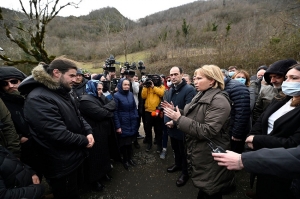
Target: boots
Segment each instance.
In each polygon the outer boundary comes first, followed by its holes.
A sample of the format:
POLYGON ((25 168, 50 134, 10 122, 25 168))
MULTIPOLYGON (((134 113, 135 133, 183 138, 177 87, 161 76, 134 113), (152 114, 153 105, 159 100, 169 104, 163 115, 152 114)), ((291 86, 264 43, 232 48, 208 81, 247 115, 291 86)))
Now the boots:
POLYGON ((147 147, 145 151, 148 152, 150 151, 152 147, 152 143, 148 143, 147 147))

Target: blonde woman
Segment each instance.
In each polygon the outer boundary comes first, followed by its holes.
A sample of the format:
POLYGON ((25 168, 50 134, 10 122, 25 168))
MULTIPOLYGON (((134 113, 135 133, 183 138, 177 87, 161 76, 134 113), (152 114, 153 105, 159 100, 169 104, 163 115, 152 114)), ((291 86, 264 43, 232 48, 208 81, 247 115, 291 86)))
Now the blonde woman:
POLYGON ((222 192, 231 186, 234 181, 234 173, 218 166, 218 164, 213 160, 211 149, 207 143, 211 142, 225 149, 229 149, 230 145, 230 138, 226 131, 231 109, 229 99, 226 93, 222 92, 224 88, 224 81, 222 73, 219 67, 214 65, 204 65, 204 66, 196 70, 194 74, 194 84, 198 92, 191 102, 185 106, 184 110, 180 111, 177 106, 174 108, 172 104, 164 104, 164 111, 167 117, 171 118, 173 121, 168 122, 166 125, 177 125, 177 128, 185 133, 186 139, 188 165, 191 178, 195 187, 199 188, 198 199, 222 199, 222 192))

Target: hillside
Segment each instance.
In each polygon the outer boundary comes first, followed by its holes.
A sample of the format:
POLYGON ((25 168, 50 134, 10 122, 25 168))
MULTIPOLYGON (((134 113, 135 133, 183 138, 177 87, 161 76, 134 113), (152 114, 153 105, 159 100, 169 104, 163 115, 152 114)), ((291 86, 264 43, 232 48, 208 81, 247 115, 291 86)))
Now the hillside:
MULTIPOLYGON (((278 0, 211 0, 209 1, 196 1, 192 3, 162 11, 138 20, 137 23, 124 18, 120 12, 114 8, 107 7, 92 12, 88 15, 79 17, 55 17, 47 28, 47 35, 45 42, 49 54, 58 56, 64 55, 82 62, 94 63, 95 67, 101 66, 106 58, 111 54, 126 60, 124 53, 128 54, 132 53, 143 52, 144 61, 152 72, 162 73, 167 71, 171 65, 182 65, 190 74, 196 68, 206 63, 218 65, 222 68, 226 68, 230 65, 237 65, 253 72, 257 66, 264 64, 270 64, 278 59, 291 57, 299 60, 300 38, 299 30, 300 2, 296 0, 288 0, 284 1, 278 0)), ((26 55, 7 39, 3 29, 0 30, 1 47, 13 58, 20 58, 26 55)), ((22 18, 22 14, 6 9, 2 9, 5 23, 12 25, 18 23, 22 18)), ((139 60, 130 60, 130 56, 126 59, 131 62, 139 60)))

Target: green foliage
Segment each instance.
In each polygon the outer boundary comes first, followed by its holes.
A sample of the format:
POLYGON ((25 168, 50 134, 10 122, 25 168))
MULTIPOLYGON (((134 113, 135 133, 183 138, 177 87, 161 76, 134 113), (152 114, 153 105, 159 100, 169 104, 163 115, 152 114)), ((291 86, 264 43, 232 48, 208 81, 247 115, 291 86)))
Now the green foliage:
POLYGON ((270 44, 277 44, 281 41, 280 38, 276 37, 271 37, 270 40, 270 44))
POLYGON ((217 31, 218 26, 215 21, 214 23, 213 21, 212 26, 212 31, 217 31))
POLYGON ((231 23, 228 23, 226 27, 226 36, 230 35, 229 34, 230 29, 231 31, 231 23))
POLYGON ((186 22, 186 19, 183 19, 182 30, 183 33, 185 38, 187 38, 187 37, 190 32, 190 24, 189 26, 186 22))

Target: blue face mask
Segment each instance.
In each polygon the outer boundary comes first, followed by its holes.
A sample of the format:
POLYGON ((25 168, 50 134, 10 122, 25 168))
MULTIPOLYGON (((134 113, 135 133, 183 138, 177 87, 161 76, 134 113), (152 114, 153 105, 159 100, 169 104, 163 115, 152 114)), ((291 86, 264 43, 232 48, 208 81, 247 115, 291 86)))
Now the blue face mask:
POLYGON ((236 78, 235 80, 239 81, 240 82, 245 85, 246 81, 246 79, 242 78, 236 78))
POLYGON ((300 94, 300 82, 288 82, 284 81, 282 84, 282 91, 285 95, 292 96, 299 96, 300 94))
POLYGON ((236 73, 234 72, 229 72, 228 75, 230 77, 231 77, 236 73))

